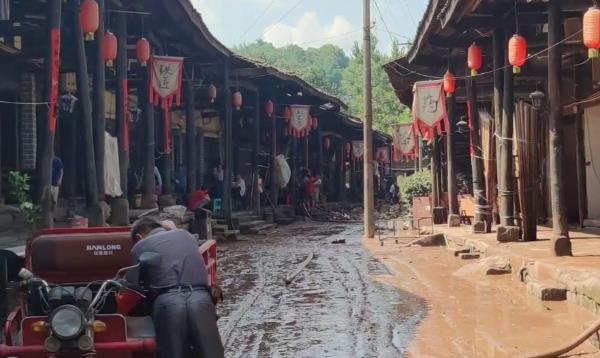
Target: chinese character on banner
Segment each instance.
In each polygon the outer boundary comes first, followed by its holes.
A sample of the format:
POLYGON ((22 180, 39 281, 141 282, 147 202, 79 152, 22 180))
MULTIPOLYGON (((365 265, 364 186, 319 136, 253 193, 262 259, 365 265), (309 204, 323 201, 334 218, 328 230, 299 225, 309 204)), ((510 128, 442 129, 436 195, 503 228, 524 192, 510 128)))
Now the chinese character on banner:
POLYGON ((394 146, 394 161, 408 161, 414 159, 419 156, 416 136, 415 129, 412 123, 403 124, 395 125, 393 128, 392 134, 394 146))
POLYGON ((363 141, 352 141, 352 155, 354 162, 363 160, 364 154, 364 148, 363 141))
POLYGON ((309 134, 309 133, 312 128, 312 118, 310 114, 310 106, 304 105, 290 105, 291 113, 291 118, 289 122, 289 132, 291 136, 298 137, 304 137, 309 134))
POLYGON ((151 61, 151 81, 150 96, 155 106, 160 106, 164 112, 164 125, 166 144, 166 153, 171 153, 172 149, 170 130, 170 110, 174 103, 179 107, 181 104, 181 87, 183 68, 183 57, 152 56, 151 61))
POLYGON ((437 127, 438 133, 442 133, 442 122, 444 122, 444 127, 449 129, 446 108, 445 98, 443 88, 443 83, 440 79, 436 81, 429 81, 415 82, 413 92, 414 92, 413 103, 413 118, 415 128, 425 137, 426 132, 433 139, 433 132, 437 127))

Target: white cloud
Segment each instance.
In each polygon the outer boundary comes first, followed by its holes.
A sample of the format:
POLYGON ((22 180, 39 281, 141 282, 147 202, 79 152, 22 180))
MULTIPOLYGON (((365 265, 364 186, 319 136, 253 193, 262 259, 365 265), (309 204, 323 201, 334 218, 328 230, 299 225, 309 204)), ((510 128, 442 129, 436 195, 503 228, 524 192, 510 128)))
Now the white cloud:
POLYGON ((283 23, 275 23, 266 28, 263 33, 263 40, 273 43, 277 48, 291 44, 295 44, 305 48, 312 47, 318 47, 324 44, 330 43, 339 46, 347 52, 352 48, 354 41, 360 37, 359 28, 354 27, 347 19, 342 16, 336 16, 330 24, 322 24, 316 12, 306 12, 293 26, 283 23))
POLYGON ((210 6, 211 2, 210 0, 192 0, 192 3, 196 10, 200 13, 205 24, 210 28, 214 28, 219 22, 219 17, 214 10, 212 10, 210 6))

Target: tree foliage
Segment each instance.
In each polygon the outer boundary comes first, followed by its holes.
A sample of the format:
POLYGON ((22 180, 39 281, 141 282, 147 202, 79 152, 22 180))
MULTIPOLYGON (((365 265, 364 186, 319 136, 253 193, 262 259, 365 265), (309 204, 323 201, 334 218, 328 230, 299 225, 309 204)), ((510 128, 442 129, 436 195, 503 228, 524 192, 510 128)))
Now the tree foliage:
MULTIPOLYGON (((264 62, 269 65, 294 73, 321 90, 338 97, 348 104, 350 114, 360 118, 363 118, 363 55, 362 48, 356 42, 350 56, 337 46, 329 44, 316 48, 304 49, 296 45, 289 45, 278 49, 270 43, 258 39, 256 42, 237 46, 234 51, 244 56, 264 62)), ((410 109, 398 101, 390 82, 383 68, 384 64, 401 55, 401 49, 397 43, 393 45, 391 54, 385 54, 377 49, 377 39, 374 37, 372 53, 372 72, 374 127, 389 134, 392 124, 410 121, 411 115, 410 109)))
POLYGON ((406 178, 402 181, 400 186, 401 196, 402 200, 410 204, 412 204, 414 198, 421 197, 429 196, 432 191, 431 175, 432 176, 431 172, 425 170, 423 171, 419 171, 410 176, 406 178))

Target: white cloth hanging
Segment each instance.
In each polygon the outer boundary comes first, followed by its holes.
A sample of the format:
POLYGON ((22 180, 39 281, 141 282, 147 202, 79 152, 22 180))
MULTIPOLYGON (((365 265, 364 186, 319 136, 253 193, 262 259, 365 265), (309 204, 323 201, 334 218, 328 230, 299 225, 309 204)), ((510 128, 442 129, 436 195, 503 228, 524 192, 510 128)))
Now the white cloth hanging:
POLYGON ((105 151, 104 166, 105 194, 112 197, 119 197, 123 195, 121 188, 118 146, 118 142, 117 138, 111 136, 109 133, 105 132, 105 151))

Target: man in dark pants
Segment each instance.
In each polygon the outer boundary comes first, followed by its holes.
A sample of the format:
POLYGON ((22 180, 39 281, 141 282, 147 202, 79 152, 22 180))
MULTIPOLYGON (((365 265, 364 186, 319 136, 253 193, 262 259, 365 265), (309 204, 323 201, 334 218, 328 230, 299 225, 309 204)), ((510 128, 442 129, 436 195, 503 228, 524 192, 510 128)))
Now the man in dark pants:
POLYGON ((200 254, 197 243, 193 236, 186 231, 177 229, 168 231, 154 218, 142 218, 133 225, 131 234, 135 244, 131 251, 136 260, 146 251, 161 254, 161 264, 148 268, 144 275, 144 284, 156 293, 152 316, 155 327, 158 351, 162 358, 177 358, 196 357, 215 358, 224 357, 224 352, 216 321, 216 311, 208 287, 208 276, 203 258, 200 254), (192 347, 193 353, 189 352, 192 347))

